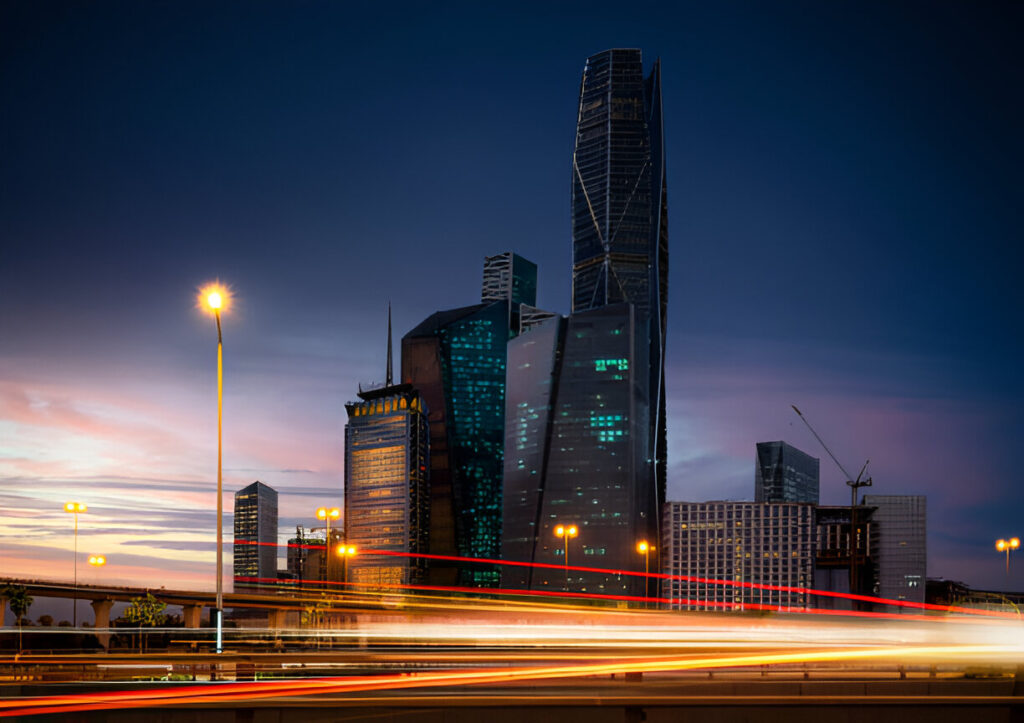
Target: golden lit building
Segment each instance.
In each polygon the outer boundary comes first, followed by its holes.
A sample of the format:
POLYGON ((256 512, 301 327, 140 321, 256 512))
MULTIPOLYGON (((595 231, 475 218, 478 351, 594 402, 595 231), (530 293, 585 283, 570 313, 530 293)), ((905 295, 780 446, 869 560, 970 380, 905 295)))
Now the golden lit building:
POLYGON ((347 581, 359 585, 384 587, 422 582, 425 560, 414 555, 426 553, 429 527, 429 439, 425 406, 418 392, 409 384, 387 384, 383 387, 359 392, 360 401, 347 404, 348 422, 345 429, 345 543, 357 551, 348 561, 347 581))

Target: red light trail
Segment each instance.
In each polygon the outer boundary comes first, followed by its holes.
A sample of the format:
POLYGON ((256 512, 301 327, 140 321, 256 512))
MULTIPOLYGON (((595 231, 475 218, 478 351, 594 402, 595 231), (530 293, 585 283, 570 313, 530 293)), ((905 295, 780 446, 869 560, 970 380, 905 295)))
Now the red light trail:
MULTIPOLYGON (((808 588, 660 573, 647 573, 629 570, 598 568, 586 566, 523 562, 494 559, 368 549, 360 552, 361 556, 389 556, 490 565, 585 572, 660 579, 774 592, 782 592, 855 601, 911 609, 988 617, 1016 619, 1021 616, 1017 613, 943 605, 808 588)), ((375 584, 373 588, 383 588, 498 595, 535 596, 648 603, 655 602, 670 602, 668 598, 577 592, 546 591, 499 588, 476 588, 416 585, 391 585, 375 584)), ((686 605, 720 607, 725 609, 844 615, 856 614, 865 617, 908 617, 904 614, 879 613, 860 611, 829 610, 820 608, 794 608, 790 606, 673 598, 671 602, 686 605)), ((332 581, 308 581, 320 585, 346 586, 354 590, 357 584, 332 581)), ((278 579, 235 578, 240 581, 279 584, 278 579)), ((285 547, 307 549, 324 549, 325 545, 301 545, 288 543, 285 547)), ((286 545, 244 541, 234 543, 279 547, 286 545)))

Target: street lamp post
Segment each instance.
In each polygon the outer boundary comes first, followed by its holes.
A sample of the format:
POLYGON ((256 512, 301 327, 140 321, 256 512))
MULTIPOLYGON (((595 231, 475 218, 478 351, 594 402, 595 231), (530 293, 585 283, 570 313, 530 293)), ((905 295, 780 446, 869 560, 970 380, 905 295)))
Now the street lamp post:
MULTIPOLYGON (((645 556, 645 574, 644 578, 645 582, 645 587, 644 594, 645 598, 649 598, 649 556, 650 552, 656 549, 655 546, 649 544, 646 540, 642 540, 637 545, 637 551, 645 556)), ((649 601, 645 599, 645 607, 649 607, 649 601)))
POLYGON ((1010 556, 1010 552, 1019 548, 1020 546, 1020 539, 1016 537, 1013 537, 1008 540, 1000 539, 996 541, 996 549, 1001 552, 1005 552, 1006 560, 1006 574, 1007 582, 1009 582, 1010 556))
POLYGON ((216 652, 221 653, 223 649, 223 502, 222 488, 223 484, 222 467, 223 377, 223 344, 221 322, 221 312, 227 309, 230 296, 227 290, 219 285, 213 285, 200 292, 200 302, 203 308, 215 316, 217 331, 217 507, 216 556, 216 652))
POLYGON ((569 542, 569 538, 575 538, 578 534, 578 529, 576 525, 562 525, 560 524, 556 526, 554 531, 556 536, 563 539, 564 543, 565 586, 565 591, 569 592, 569 562, 568 558, 569 542))
POLYGON ((87 512, 87 505, 81 502, 69 501, 64 504, 64 512, 74 514, 74 580, 73 585, 74 589, 73 600, 73 627, 77 627, 77 546, 78 524, 78 515, 87 512))
POLYGON ((346 544, 342 544, 336 547, 336 553, 341 557, 343 565, 343 573, 342 577, 343 589, 347 587, 348 577, 348 558, 357 555, 357 548, 346 544))
POLYGON ((336 507, 326 508, 328 507, 319 507, 316 511, 317 520, 326 521, 325 556, 324 581, 329 583, 329 567, 331 543, 330 528, 330 524, 331 520, 338 520, 340 517, 340 509, 336 507))

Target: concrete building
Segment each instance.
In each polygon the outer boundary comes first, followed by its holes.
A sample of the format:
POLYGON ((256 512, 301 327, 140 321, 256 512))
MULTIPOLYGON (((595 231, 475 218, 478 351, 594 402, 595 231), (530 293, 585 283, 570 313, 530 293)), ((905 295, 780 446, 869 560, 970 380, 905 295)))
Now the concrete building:
POLYGON ((748 502, 715 501, 711 502, 669 502, 664 505, 661 528, 662 557, 665 573, 673 577, 664 580, 662 595, 670 608, 686 610, 756 609, 761 606, 801 609, 815 606, 806 593, 747 587, 731 583, 807 588, 812 580, 814 560, 814 507, 808 504, 771 504, 748 502))

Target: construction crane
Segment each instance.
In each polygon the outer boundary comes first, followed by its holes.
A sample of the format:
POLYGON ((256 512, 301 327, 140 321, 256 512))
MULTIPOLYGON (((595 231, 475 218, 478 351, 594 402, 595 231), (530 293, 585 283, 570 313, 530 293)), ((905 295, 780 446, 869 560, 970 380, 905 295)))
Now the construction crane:
POLYGON ((870 460, 866 460, 855 480, 846 470, 796 406, 791 404, 792 409, 798 415, 820 444, 843 473, 847 484, 851 489, 850 522, 849 550, 850 558, 850 593, 857 593, 857 555, 859 531, 856 520, 858 489, 871 486, 873 481, 871 477, 863 478, 870 460))
POLYGON ((801 419, 824 449, 842 472, 846 480, 846 484, 851 488, 851 507, 856 507, 857 503, 857 490, 862 487, 867 487, 872 485, 872 478, 864 478, 864 474, 870 461, 866 461, 855 480, 851 476, 838 460, 795 405, 790 406, 801 419))

